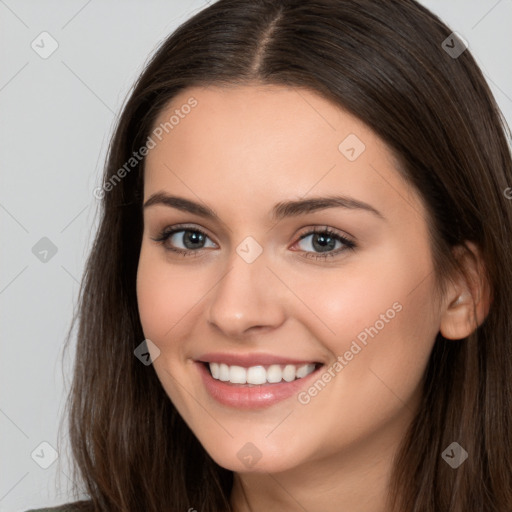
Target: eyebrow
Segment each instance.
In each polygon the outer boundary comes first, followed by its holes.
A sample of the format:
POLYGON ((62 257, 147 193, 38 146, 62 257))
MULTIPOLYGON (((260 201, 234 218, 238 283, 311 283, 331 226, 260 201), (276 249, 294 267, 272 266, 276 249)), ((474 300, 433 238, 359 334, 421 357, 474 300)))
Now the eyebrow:
MULTIPOLYGON (((383 220, 386 220, 382 213, 369 204, 351 197, 345 196, 328 196, 324 197, 314 197, 307 199, 291 200, 278 203, 272 208, 272 219, 276 221, 284 218, 297 216, 317 211, 333 208, 343 208, 368 212, 383 220)), ((154 205, 162 205, 170 207, 206 218, 214 220, 220 220, 218 214, 213 210, 207 206, 181 197, 167 194, 163 192, 158 192, 151 195, 148 200, 144 203, 144 209, 154 205)))

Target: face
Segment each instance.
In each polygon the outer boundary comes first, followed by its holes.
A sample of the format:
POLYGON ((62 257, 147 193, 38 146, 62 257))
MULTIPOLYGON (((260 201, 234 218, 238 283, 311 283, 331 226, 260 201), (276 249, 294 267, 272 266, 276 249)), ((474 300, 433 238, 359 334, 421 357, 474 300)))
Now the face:
POLYGON ((439 326, 439 305, 434 293, 434 278, 424 205, 413 189, 401 178, 392 154, 381 139, 359 120, 313 92, 276 86, 249 85, 232 87, 194 87, 180 93, 160 115, 154 128, 174 117, 166 130, 159 129, 146 159, 144 183, 144 229, 137 280, 139 312, 145 336, 160 350, 152 363, 166 393, 197 438, 219 465, 237 472, 278 472, 336 458, 343 454, 387 449, 399 442, 419 402, 421 381, 439 326))

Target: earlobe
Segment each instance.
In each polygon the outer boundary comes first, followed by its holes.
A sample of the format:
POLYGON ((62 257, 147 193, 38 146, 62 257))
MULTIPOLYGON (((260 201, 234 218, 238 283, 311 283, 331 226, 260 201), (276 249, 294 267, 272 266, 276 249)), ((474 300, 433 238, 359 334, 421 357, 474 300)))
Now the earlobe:
POLYGON ((444 312, 441 319, 440 331, 444 338, 456 340, 465 338, 479 326, 475 321, 473 296, 468 291, 463 291, 457 298, 450 303, 444 312))
POLYGON ((465 269, 466 277, 461 273, 458 277, 458 281, 451 284, 447 297, 447 304, 442 312, 440 327, 440 331, 444 338, 456 340, 465 338, 477 329, 484 321, 489 311, 491 301, 489 284, 487 279, 483 261, 478 247, 470 241, 465 243, 470 252, 464 251, 459 260, 465 269))

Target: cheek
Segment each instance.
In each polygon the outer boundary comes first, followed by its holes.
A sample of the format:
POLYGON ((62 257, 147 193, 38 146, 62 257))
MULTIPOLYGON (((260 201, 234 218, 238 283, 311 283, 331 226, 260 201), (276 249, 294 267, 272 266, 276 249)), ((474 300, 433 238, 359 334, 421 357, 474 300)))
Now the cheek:
POLYGON ((434 313, 434 286, 432 269, 427 246, 422 252, 423 245, 418 240, 415 253, 410 253, 397 245, 391 246, 367 259, 362 257, 339 269, 330 272, 324 271, 315 277, 294 275, 294 291, 311 309, 300 312, 300 320, 328 350, 334 360, 342 357, 343 372, 338 371, 337 375, 345 374, 338 380, 345 390, 351 388, 357 396, 363 397, 361 390, 366 389, 366 399, 375 396, 375 387, 382 387, 379 377, 392 389, 402 389, 406 395, 412 393, 422 376, 440 324, 434 313))
POLYGON ((170 264, 165 258, 160 248, 146 247, 143 242, 137 274, 137 295, 139 315, 145 338, 154 342, 160 350, 159 356, 153 363, 153 367, 165 391, 183 417, 188 418, 191 414, 187 398, 188 394, 183 392, 182 386, 176 384, 176 380, 181 383, 188 382, 187 368, 183 364, 186 358, 186 345, 183 341, 194 327, 194 307, 199 305, 199 299, 206 294, 207 289, 201 290, 197 273, 186 271, 183 266, 170 264))
POLYGON ((420 325, 423 319, 432 323, 432 316, 427 313, 432 308, 432 282, 428 278, 431 266, 428 258, 410 258, 398 248, 390 245, 379 253, 368 256, 355 257, 340 267, 312 272, 297 272, 289 276, 289 281, 294 283, 294 292, 309 309, 302 316, 303 321, 310 317, 308 323, 320 339, 342 342, 354 337, 376 323, 379 330, 396 320, 401 324, 406 316, 414 325, 420 325))
POLYGON ((332 273, 317 274, 316 279, 296 276, 294 291, 309 305, 316 315, 305 309, 299 320, 302 325, 307 325, 314 338, 327 348, 333 359, 324 372, 325 384, 315 383, 300 396, 300 402, 318 419, 326 453, 332 448, 331 442, 341 446, 354 437, 363 438, 375 429, 387 424, 403 412, 409 404, 414 404, 438 328, 433 311, 433 283, 429 258, 415 258, 393 247, 378 258, 359 262, 332 273), (340 425, 344 426, 343 433, 332 435, 340 425))
POLYGON ((161 249, 147 248, 143 242, 137 274, 137 296, 139 313, 145 336, 150 339, 155 340, 159 345, 166 340, 172 339, 173 330, 191 311, 201 295, 200 282, 196 275, 192 272, 188 272, 180 266, 171 264, 162 257, 161 249))

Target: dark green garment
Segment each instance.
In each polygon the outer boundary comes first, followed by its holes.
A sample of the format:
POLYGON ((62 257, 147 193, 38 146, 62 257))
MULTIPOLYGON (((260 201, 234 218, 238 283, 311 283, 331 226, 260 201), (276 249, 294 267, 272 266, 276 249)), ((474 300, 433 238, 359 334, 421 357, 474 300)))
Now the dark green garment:
POLYGON ((66 508, 62 508, 62 506, 59 506, 50 508, 32 509, 25 511, 27 512, 75 512, 76 509, 75 509, 71 507, 66 508))
MULTIPOLYGON (((25 512, 78 512, 84 510, 84 506, 88 504, 90 505, 90 502, 82 500, 83 501, 71 502, 66 503, 59 506, 42 508, 38 509, 30 509, 25 512)), ((85 507, 86 508, 90 507, 85 507)))
POLYGON ((25 512, 74 512, 74 508, 70 508, 64 509, 58 506, 56 507, 49 508, 33 509, 28 510, 25 512))

